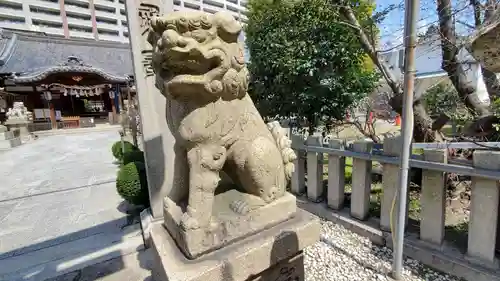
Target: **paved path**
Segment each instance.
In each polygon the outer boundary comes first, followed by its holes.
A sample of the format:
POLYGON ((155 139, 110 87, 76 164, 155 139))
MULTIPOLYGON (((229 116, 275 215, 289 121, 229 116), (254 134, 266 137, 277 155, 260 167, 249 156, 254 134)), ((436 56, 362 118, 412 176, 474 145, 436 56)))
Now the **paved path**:
POLYGON ((105 231, 107 229, 116 229, 126 224, 126 215, 117 208, 123 201, 115 191, 115 180, 117 169, 110 151, 111 144, 119 138, 117 130, 90 132, 83 134, 58 135, 42 137, 36 140, 0 154, 0 259, 47 247, 105 231))

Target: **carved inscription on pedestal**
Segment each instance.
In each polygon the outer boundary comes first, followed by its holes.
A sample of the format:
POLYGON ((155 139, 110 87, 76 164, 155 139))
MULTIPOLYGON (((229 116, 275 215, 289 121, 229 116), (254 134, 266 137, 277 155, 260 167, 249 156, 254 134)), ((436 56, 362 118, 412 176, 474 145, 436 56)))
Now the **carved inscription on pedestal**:
POLYGON ((303 261, 304 257, 302 252, 293 257, 286 259, 263 272, 254 278, 250 278, 249 281, 301 281, 305 280, 304 273, 304 265, 303 261))

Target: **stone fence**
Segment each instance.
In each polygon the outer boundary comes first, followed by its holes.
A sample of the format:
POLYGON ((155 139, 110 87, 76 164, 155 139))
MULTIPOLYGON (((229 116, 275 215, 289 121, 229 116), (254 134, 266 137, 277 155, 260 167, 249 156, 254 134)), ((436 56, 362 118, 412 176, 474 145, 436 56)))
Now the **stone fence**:
MULTIPOLYGON (((454 161, 449 161, 447 149, 424 149, 422 159, 410 159, 410 167, 422 169, 422 177, 420 201, 420 224, 417 233, 412 234, 408 230, 405 239, 405 254, 439 270, 470 280, 500 280, 498 261, 495 256, 496 250, 498 213, 499 207, 500 151, 475 150, 472 165, 461 165, 454 161), (472 177, 467 247, 465 252, 460 252, 444 241, 445 233, 446 195, 446 173, 453 173, 472 177)), ((385 138, 383 146, 383 153, 373 154, 374 144, 366 140, 357 141, 347 148, 342 141, 331 139, 328 144, 323 144, 321 136, 309 136, 306 141, 300 136, 293 135, 292 146, 299 156, 295 163, 295 171, 291 184, 292 193, 304 196, 303 207, 320 216, 342 224, 352 230, 368 237, 375 243, 392 246, 391 229, 396 229, 397 208, 398 204, 396 199, 399 164, 400 137, 385 138), (382 190, 379 219, 372 218, 369 213, 372 175, 372 161, 376 161, 383 165, 382 190), (350 198, 350 206, 345 206, 345 157, 352 157, 352 188, 350 198), (328 175, 326 188, 323 183, 324 159, 328 155, 328 175)))

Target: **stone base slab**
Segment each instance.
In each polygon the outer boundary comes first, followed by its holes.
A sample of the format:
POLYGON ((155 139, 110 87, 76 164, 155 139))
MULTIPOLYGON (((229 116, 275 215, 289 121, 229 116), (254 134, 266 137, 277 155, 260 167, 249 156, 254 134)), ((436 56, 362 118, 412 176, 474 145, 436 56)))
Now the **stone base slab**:
POLYGON ((14 135, 12 131, 6 131, 4 132, 0 132, 0 141, 13 139, 14 137, 14 135))
POLYGON ((218 281, 271 280, 295 280, 304 281, 302 249, 318 241, 320 232, 320 224, 318 218, 305 211, 298 210, 294 218, 229 245, 223 248, 200 257, 194 260, 188 260, 173 239, 161 224, 156 224, 152 227, 151 236, 153 259, 153 277, 155 281, 165 281, 169 280, 184 281, 218 281))
POLYGON ((5 124, 9 129, 11 131, 18 131, 18 136, 15 132, 15 137, 19 136, 26 136, 30 134, 30 130, 28 126, 33 122, 29 121, 21 121, 17 122, 11 121, 6 121, 5 124))
POLYGON ((186 256, 193 259, 201 255, 218 249, 230 243, 243 238, 287 220, 291 218, 297 213, 296 197, 289 193, 269 204, 262 206, 257 205, 262 203, 258 197, 235 190, 230 190, 215 196, 212 216, 217 219, 217 227, 210 231, 204 228, 189 230, 185 230, 180 227, 180 223, 185 207, 176 204, 167 197, 165 200, 164 211, 164 220, 165 226, 186 256), (248 202, 248 206, 259 206, 246 214, 236 213, 230 206, 233 202, 248 202))
POLYGON ((0 150, 10 149, 11 148, 19 146, 22 144, 21 139, 18 137, 14 138, 5 140, 0 140, 0 150))

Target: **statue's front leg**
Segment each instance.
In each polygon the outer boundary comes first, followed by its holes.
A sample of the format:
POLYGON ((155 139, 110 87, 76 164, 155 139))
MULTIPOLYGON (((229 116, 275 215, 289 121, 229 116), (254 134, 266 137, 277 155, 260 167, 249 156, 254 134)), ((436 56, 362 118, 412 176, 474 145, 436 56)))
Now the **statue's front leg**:
POLYGON ((210 144, 202 144, 194 147, 189 150, 187 156, 189 164, 189 196, 187 209, 181 221, 181 226, 185 229, 191 229, 204 228, 210 226, 214 199, 214 194, 220 180, 220 172, 226 160, 226 150, 224 147, 210 144))

